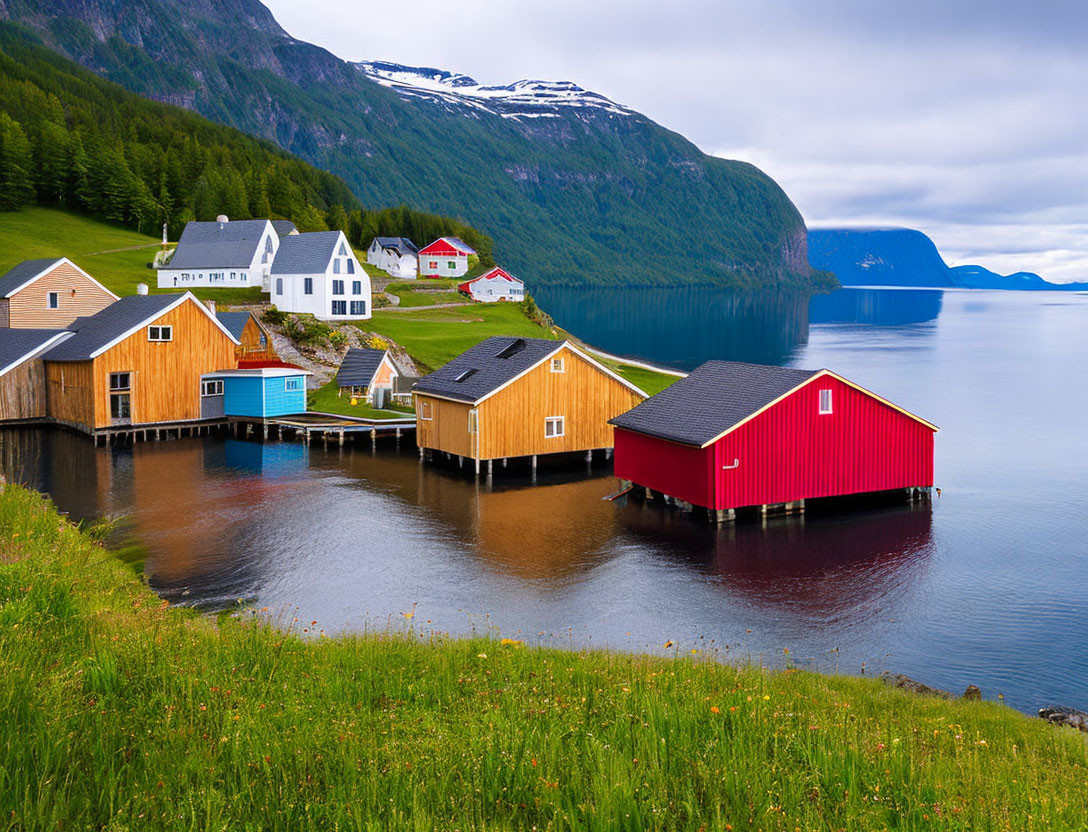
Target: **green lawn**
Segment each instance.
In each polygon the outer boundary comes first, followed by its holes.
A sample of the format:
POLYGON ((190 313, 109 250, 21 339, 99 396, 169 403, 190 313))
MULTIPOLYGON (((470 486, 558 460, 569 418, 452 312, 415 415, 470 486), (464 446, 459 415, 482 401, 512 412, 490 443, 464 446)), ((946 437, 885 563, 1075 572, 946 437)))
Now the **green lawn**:
POLYGON ((457 290, 460 281, 455 279, 420 279, 409 281, 395 281, 386 286, 386 292, 397 296, 400 300, 399 308, 407 308, 452 303, 471 304, 471 300, 457 290))
POLYGON ((367 419, 381 419, 402 418, 415 415, 411 408, 402 408, 398 406, 384 410, 376 410, 360 400, 359 404, 352 406, 348 396, 339 397, 337 382, 333 380, 317 390, 308 393, 308 410, 351 416, 367 419))
MULTIPOLYGON (((144 235, 78 214, 51 208, 29 207, 13 212, 0 212, 0 274, 23 260, 66 256, 118 295, 135 294, 137 284, 143 282, 156 294, 156 272, 149 267, 155 253, 161 246, 161 239, 144 235)), ((214 299, 226 303, 246 303, 259 302, 262 296, 259 289, 197 289, 192 290, 197 297, 214 299)), ((161 292, 174 292, 180 289, 165 289, 161 292)))
POLYGON ((489 337, 499 335, 557 339, 558 331, 544 329, 526 318, 518 304, 472 304, 464 307, 406 312, 376 310, 372 319, 358 324, 362 329, 379 333, 392 339, 405 348, 422 371, 428 372, 445 364, 454 357, 489 337))
POLYGON ((398 629, 366 636, 325 638, 321 624, 263 610, 217 618, 167 606, 118 558, 65 521, 37 494, 9 485, 0 496, 0 810, 5 829, 212 830, 702 830, 790 832, 797 830, 989 830, 1076 830, 1088 828, 1088 745, 1083 734, 1029 718, 1001 705, 915 696, 867 679, 729 666, 664 640, 658 656, 538 648, 496 639, 455 640, 432 634, 425 605, 416 611, 406 598, 398 629))

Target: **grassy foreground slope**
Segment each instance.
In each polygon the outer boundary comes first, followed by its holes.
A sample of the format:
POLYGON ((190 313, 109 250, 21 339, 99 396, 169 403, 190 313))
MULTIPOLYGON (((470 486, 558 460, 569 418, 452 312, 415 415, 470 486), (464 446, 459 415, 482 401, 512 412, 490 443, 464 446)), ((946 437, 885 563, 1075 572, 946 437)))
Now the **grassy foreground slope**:
POLYGON ((324 639, 317 623, 286 621, 288 635, 247 616, 215 619, 167 607, 118 560, 64 520, 37 494, 12 486, 0 493, 0 817, 7 829, 659 829, 663 830, 1078 829, 1087 825, 1088 752, 1083 735, 1032 720, 1002 706, 915 697, 868 680, 727 667, 694 655, 674 659, 534 649, 515 643, 394 635, 324 639))

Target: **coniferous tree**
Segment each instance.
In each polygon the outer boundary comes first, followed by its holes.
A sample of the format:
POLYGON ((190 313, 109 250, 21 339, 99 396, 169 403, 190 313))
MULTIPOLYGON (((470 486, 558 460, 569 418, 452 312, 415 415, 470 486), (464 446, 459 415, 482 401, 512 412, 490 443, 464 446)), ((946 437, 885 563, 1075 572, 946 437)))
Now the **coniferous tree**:
POLYGON ((32 174, 32 160, 30 144, 20 124, 5 113, 0 112, 0 210, 13 210, 30 203, 35 196, 32 174))

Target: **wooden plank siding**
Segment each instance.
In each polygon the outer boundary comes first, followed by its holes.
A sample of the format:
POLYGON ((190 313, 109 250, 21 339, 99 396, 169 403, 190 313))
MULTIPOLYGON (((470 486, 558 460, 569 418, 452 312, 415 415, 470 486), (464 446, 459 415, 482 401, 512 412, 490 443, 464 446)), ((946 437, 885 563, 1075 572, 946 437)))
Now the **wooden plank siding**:
POLYGON ((607 421, 642 402, 642 396, 602 371, 565 346, 555 357, 564 359, 564 372, 552 372, 550 359, 484 401, 477 408, 478 435, 469 434, 469 404, 452 402, 417 393, 417 440, 420 446, 483 460, 581 451, 613 447, 613 428, 607 421), (564 436, 545 437, 545 424, 548 417, 563 417, 564 436), (429 424, 422 417, 423 402, 431 402, 432 416, 429 424))
POLYGON ((109 375, 116 372, 131 372, 131 425, 200 420, 200 378, 202 374, 236 367, 235 344, 192 302, 186 302, 148 323, 173 326, 173 340, 168 342, 148 342, 146 324, 133 334, 93 360, 85 362, 47 362, 49 415, 58 421, 88 430, 111 426, 109 403, 109 375))
POLYGON ((52 270, 7 299, 8 309, 8 326, 14 328, 42 328, 65 329, 77 318, 95 314, 114 302, 114 297, 67 263, 60 263, 52 270), (48 292, 58 292, 58 309, 48 309, 48 292))
POLYGON ((0 377, 0 421, 40 419, 46 417, 46 399, 45 372, 42 360, 38 358, 24 362, 0 377))
POLYGON ((266 336, 264 345, 261 344, 261 336, 265 333, 252 315, 244 327, 239 339, 241 343, 236 349, 238 359, 255 360, 276 360, 278 356, 275 350, 270 336, 266 336))

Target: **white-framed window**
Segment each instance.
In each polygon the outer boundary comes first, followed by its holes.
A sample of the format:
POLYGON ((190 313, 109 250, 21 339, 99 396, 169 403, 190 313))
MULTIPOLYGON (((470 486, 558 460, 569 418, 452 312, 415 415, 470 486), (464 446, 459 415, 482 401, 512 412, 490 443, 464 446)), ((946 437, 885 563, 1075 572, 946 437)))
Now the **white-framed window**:
POLYGON ((554 416, 552 417, 547 417, 545 421, 545 438, 555 438, 565 436, 565 426, 564 417, 560 416, 554 416))
POLYGON ((304 294, 309 295, 313 295, 313 278, 306 277, 308 278, 304 278, 304 294))
POLYGON ((821 389, 819 392, 819 414, 824 415, 833 413, 833 393, 832 389, 821 389))
POLYGON ((345 281, 341 280, 335 280, 335 278, 332 282, 332 294, 337 295, 345 295, 345 281))
POLYGON ((345 261, 346 265, 346 273, 351 274, 355 273, 354 265, 354 261, 350 258, 345 261))
POLYGON ((339 248, 339 255, 345 257, 347 256, 347 252, 345 244, 342 241, 339 248))
POLYGON ((352 282, 352 295, 362 295, 362 281, 357 280, 352 282))
POLYGON ((172 326, 153 325, 148 327, 148 340, 156 342, 165 342, 172 341, 172 326))
POLYGON ((437 269, 438 267, 438 261, 428 261, 428 268, 432 270, 437 269))
POLYGON ((224 383, 222 379, 210 379, 201 381, 201 395, 205 397, 212 396, 222 396, 224 393, 224 383))
POLYGON ((302 389, 302 379, 298 377, 289 377, 285 379, 285 391, 298 391, 302 389))
POLYGON ((477 433, 478 429, 478 410, 473 409, 468 412, 468 433, 473 434, 477 433))
POLYGON ((283 295, 283 278, 277 278, 276 283, 276 295, 283 295))
POLYGON ((451 270, 453 270, 457 268, 457 262, 453 260, 451 260, 447 262, 447 268, 451 270))
POLYGON ((341 300, 333 300, 331 303, 331 315, 347 315, 347 301, 341 300))
POLYGON ((565 359, 560 357, 558 358, 553 358, 550 363, 550 369, 552 373, 565 373, 565 359))
POLYGON ((235 272, 231 272, 230 274, 230 278, 233 282, 237 279, 237 273, 235 272))
POLYGON ((431 420, 433 417, 433 413, 432 402, 424 400, 420 402, 420 420, 431 420))
POLYGON ((333 263, 333 274, 341 274, 341 262, 339 258, 334 258, 333 263))
POLYGON ((59 309, 59 292, 54 291, 47 293, 47 309, 59 309))
POLYGON ((247 282, 248 278, 246 272, 242 272, 241 275, 241 281, 243 282, 247 282))
POLYGON ((353 316, 362 316, 366 314, 366 301, 350 301, 350 314, 353 316))

